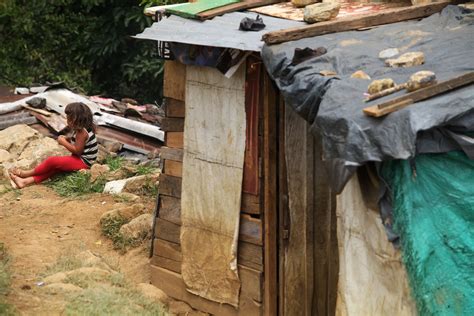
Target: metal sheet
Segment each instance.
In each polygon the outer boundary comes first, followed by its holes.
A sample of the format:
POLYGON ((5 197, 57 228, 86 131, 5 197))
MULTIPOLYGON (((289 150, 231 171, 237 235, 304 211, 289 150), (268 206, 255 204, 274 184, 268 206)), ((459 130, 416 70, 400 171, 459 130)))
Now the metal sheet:
POLYGON ((239 31, 239 25, 241 20, 246 17, 255 18, 258 14, 246 11, 247 12, 235 12, 216 17, 211 20, 201 21, 186 19, 176 16, 171 16, 153 24, 142 33, 135 36, 135 38, 144 39, 148 39, 167 42, 173 42, 198 45, 238 49, 248 51, 253 51, 260 52, 263 45, 261 39, 262 35, 268 32, 304 25, 305 23, 265 16, 263 20, 266 26, 263 30, 257 32, 247 31, 239 31))
POLYGON ((158 126, 135 121, 107 113, 103 112, 100 105, 91 101, 84 96, 76 94, 69 90, 65 89, 57 89, 53 90, 49 90, 14 102, 0 104, 0 114, 6 113, 21 109, 21 105, 33 97, 41 97, 47 99, 47 108, 48 108, 64 116, 65 105, 74 102, 81 102, 87 105, 91 110, 93 112, 96 123, 100 125, 111 125, 125 129, 129 131, 138 133, 155 138, 161 141, 164 141, 164 133, 158 126))

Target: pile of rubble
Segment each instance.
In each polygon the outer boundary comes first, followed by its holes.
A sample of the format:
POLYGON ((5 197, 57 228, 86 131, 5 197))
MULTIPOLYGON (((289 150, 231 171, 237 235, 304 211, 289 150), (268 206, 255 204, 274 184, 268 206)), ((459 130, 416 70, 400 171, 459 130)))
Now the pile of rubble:
POLYGON ((107 148, 113 148, 113 151, 134 153, 143 160, 149 157, 156 157, 164 139, 164 134, 158 125, 162 117, 162 112, 161 108, 153 104, 140 105, 133 99, 114 100, 97 96, 86 97, 75 93, 60 86, 52 86, 41 90, 36 89, 27 91, 42 91, 36 94, 0 96, 0 130, 19 124, 26 124, 45 136, 55 138, 59 135, 68 133, 67 125, 64 110, 67 104, 74 102, 81 102, 87 105, 92 111, 97 128, 96 134, 100 144, 107 148))

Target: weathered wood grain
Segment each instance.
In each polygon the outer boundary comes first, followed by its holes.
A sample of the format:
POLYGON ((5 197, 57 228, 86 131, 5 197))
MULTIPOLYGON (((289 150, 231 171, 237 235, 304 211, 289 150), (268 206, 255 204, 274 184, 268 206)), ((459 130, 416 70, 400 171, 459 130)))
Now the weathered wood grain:
POLYGON ((186 70, 186 66, 177 61, 166 61, 164 67, 164 72, 163 93, 165 97, 171 98, 182 101, 185 101, 185 90, 186 70))
MULTIPOLYGON (((182 179, 179 177, 174 176, 166 174, 160 174, 159 181, 159 194, 179 198, 181 195, 181 189, 182 179)), ((177 211, 180 212, 180 210, 178 207, 177 211)))
POLYGON ((163 171, 165 174, 177 177, 182 177, 182 173, 183 163, 178 161, 168 160, 164 160, 164 167, 163 171))
POLYGON ((175 118, 184 118, 185 116, 185 105, 184 101, 178 100, 171 98, 166 98, 164 104, 165 115, 166 117, 175 118))
POLYGON ((164 146, 163 145, 160 149, 160 151, 161 159, 166 160, 172 160, 182 162, 183 158, 183 149, 177 148, 172 148, 164 146))
POLYGON ((263 35, 262 39, 267 44, 274 44, 327 34, 332 33, 359 29, 378 25, 394 23, 402 21, 426 17, 440 11, 450 3, 450 0, 441 2, 391 9, 376 13, 355 17, 350 17, 329 21, 321 22, 314 24, 277 31, 270 32, 263 35))
POLYGON ((181 275, 177 273, 152 265, 151 268, 151 283, 161 289, 170 296, 176 299, 184 301, 189 304, 194 308, 214 315, 225 316, 257 316, 262 315, 262 305, 258 299, 261 295, 258 294, 259 281, 262 277, 260 272, 249 269, 244 270, 245 268, 239 266, 239 272, 242 277, 242 287, 240 293, 238 310, 227 304, 221 304, 202 298, 187 291, 181 275))
POLYGON ((181 206, 181 202, 180 198, 170 196, 160 195, 160 207, 158 217, 178 225, 181 225, 181 215, 180 210, 181 206))
POLYGON ((263 212, 265 226, 264 247, 264 273, 265 277, 264 282, 264 315, 269 316, 277 315, 278 310, 277 305, 278 290, 277 285, 277 279, 278 275, 277 268, 277 218, 278 214, 277 205, 277 127, 277 113, 278 105, 277 92, 272 84, 270 77, 265 73, 264 77, 263 92, 264 96, 263 107, 264 120, 263 141, 264 203, 264 214, 263 212))
POLYGON ((182 132, 168 132, 166 133, 165 134, 165 143, 167 147, 176 148, 183 148, 184 146, 184 133, 182 132))

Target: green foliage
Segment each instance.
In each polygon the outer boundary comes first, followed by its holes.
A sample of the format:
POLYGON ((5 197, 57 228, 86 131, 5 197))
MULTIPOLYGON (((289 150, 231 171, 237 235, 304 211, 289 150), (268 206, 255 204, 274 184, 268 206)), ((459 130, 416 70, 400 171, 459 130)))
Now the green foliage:
POLYGON ((119 250, 120 252, 125 253, 129 247, 136 247, 140 245, 148 236, 147 232, 136 238, 128 238, 123 235, 120 231, 121 227, 129 221, 119 215, 112 214, 104 218, 100 222, 102 234, 112 240, 115 250, 119 250))
POLYGON ((156 171, 156 168, 149 166, 144 165, 140 165, 137 167, 136 174, 139 175, 147 175, 152 173, 156 171))
POLYGON ((45 184, 54 190, 58 195, 66 197, 76 197, 87 194, 94 193, 102 193, 105 186, 106 180, 102 178, 98 178, 93 184, 90 179, 91 177, 90 173, 82 172, 75 172, 68 174, 60 175, 56 177, 51 181, 45 184))
POLYGON ((0 68, 0 83, 27 86, 36 83, 43 84, 47 82, 63 81, 70 87, 88 94, 100 94, 119 98, 123 96, 133 97, 144 102, 152 102, 160 97, 163 63, 156 57, 156 43, 152 41, 137 40, 130 37, 141 32, 153 22, 143 14, 143 6, 158 3, 154 1, 142 1, 142 7, 139 0, 83 0, 23 1, 5 0, 0 2, 0 68))
POLYGON ((135 244, 133 240, 125 238, 120 232, 120 228, 127 223, 126 219, 120 216, 109 216, 101 220, 101 230, 103 235, 111 239, 114 245, 114 249, 118 250, 122 252, 126 252, 128 246, 134 246, 135 244))
POLYGON ((114 171, 120 169, 123 165, 124 164, 124 160, 123 158, 118 156, 114 157, 110 156, 107 156, 105 160, 105 164, 109 166, 110 171, 114 171))

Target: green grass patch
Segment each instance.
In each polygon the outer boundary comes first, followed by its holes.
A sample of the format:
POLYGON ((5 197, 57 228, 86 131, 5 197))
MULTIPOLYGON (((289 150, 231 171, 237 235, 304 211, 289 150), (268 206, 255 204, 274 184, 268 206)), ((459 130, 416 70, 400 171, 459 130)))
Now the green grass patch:
MULTIPOLYGON (((132 284, 126 280, 123 274, 116 272, 112 272, 107 275, 101 273, 87 272, 77 272, 69 275, 64 281, 64 283, 76 285, 84 290, 73 293, 64 293, 64 297, 66 302, 65 309, 60 311, 60 315, 134 315, 167 315, 166 309, 162 305, 143 296, 143 294, 136 290, 132 284)), ((60 256, 55 264, 48 268, 45 274, 50 274, 58 272, 65 272, 88 266, 90 266, 87 260, 79 253, 74 254, 72 249, 60 256)), ((0 308, 0 315, 4 315, 3 314, 0 308)))
POLYGON ((114 245, 114 249, 118 250, 123 253, 127 251, 127 247, 135 245, 134 240, 124 237, 120 232, 121 227, 128 222, 126 219, 120 216, 109 216, 101 221, 101 230, 103 235, 111 239, 114 245))
POLYGON ((9 271, 9 264, 10 258, 5 247, 3 243, 0 242, 0 315, 7 315, 7 316, 16 314, 15 309, 11 304, 6 303, 5 297, 10 291, 10 279, 11 279, 9 271))
POLYGON ((96 193, 101 193, 105 186, 106 180, 99 177, 93 184, 91 181, 91 177, 90 173, 82 172, 73 172, 75 173, 63 174, 56 177, 46 184, 47 186, 51 188, 59 195, 65 197, 75 197, 87 194, 96 193))
POLYGON ((83 265, 81 260, 75 256, 70 254, 71 253, 65 253, 60 256, 59 257, 57 261, 52 265, 47 267, 46 271, 43 276, 48 276, 60 272, 68 271, 77 269, 82 267, 83 265))
POLYGON ((136 175, 146 175, 151 174, 157 170, 156 168, 149 166, 143 165, 139 165, 137 166, 136 175))
POLYGON ((105 160, 105 164, 109 166, 110 171, 114 171, 120 169, 124 164, 124 158, 118 156, 114 157, 110 156, 107 156, 105 160))
POLYGON ((72 297, 66 306, 65 314, 68 315, 151 315, 156 316, 167 315, 163 306, 146 298, 140 293, 130 288, 126 288, 102 285, 88 288, 79 294, 72 297))
POLYGON ((155 197, 158 193, 158 187, 154 181, 151 178, 147 177, 145 182, 143 186, 139 191, 133 193, 140 195, 148 196, 152 196, 155 197))
POLYGON ((128 238, 123 235, 120 231, 121 227, 128 222, 127 220, 122 217, 118 215, 111 215, 101 220, 101 228, 102 234, 112 240, 115 250, 119 250, 121 253, 125 253, 129 247, 136 247, 140 245, 143 241, 149 237, 147 233, 144 233, 143 235, 136 238, 128 238))

